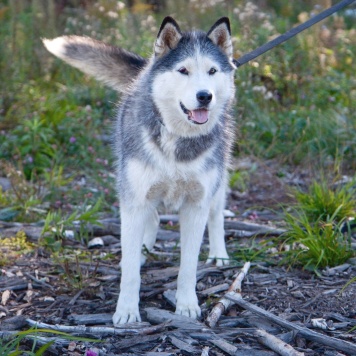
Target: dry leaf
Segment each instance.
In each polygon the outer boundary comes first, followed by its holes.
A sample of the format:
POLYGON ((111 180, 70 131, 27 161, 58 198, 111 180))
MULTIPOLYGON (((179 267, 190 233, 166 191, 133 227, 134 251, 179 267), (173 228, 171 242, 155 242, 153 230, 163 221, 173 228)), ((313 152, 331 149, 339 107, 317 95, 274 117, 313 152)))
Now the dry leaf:
POLYGON ((6 290, 2 293, 1 304, 5 306, 10 297, 11 293, 11 291, 10 290, 6 290))
POLYGON ((31 302, 32 299, 35 294, 35 292, 31 289, 30 289, 26 291, 26 295, 23 299, 28 302, 31 302))

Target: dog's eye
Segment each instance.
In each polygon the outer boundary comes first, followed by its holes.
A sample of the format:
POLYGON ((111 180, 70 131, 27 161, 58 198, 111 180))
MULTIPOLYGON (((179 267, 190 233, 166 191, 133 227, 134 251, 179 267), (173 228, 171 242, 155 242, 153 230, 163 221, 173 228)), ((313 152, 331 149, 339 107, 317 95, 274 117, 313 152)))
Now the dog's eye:
POLYGON ((189 74, 188 70, 184 67, 182 67, 177 71, 184 75, 188 75, 189 74))
POLYGON ((217 71, 213 66, 209 71, 208 74, 210 75, 214 75, 217 71))

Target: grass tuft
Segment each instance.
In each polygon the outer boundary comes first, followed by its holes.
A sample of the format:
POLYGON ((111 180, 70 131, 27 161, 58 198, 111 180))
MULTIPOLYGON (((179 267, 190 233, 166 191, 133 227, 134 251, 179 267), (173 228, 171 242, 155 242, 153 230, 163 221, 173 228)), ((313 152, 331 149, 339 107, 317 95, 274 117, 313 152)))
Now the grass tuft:
POLYGON ((346 218, 356 217, 356 190, 354 181, 345 185, 340 185, 333 189, 329 187, 326 181, 322 179, 319 183, 315 181, 309 186, 308 192, 303 192, 299 190, 294 190, 294 196, 297 201, 297 209, 305 212, 306 216, 310 222, 319 220, 324 221, 331 217, 336 221, 340 221, 346 218))
POLYGON ((344 228, 345 219, 335 224, 335 215, 323 220, 319 219, 312 223, 310 222, 308 217, 305 212, 301 210, 292 214, 287 213, 285 217, 287 225, 287 231, 285 235, 286 239, 286 244, 290 244, 294 247, 287 252, 287 259, 293 264, 301 265, 305 268, 314 270, 321 269, 328 267, 333 267, 342 264, 355 254, 351 246, 351 236, 349 231, 344 232, 344 228))
POLYGON ((321 182, 313 182, 310 186, 308 192, 294 191, 297 202, 290 213, 285 212, 284 216, 288 230, 285 234, 287 244, 291 244, 294 248, 287 253, 288 259, 295 264, 300 264, 307 268, 315 269, 336 266, 343 263, 356 254, 351 248, 351 234, 350 221, 354 220, 356 204, 355 191, 353 184, 349 184, 331 189, 323 179, 321 182))

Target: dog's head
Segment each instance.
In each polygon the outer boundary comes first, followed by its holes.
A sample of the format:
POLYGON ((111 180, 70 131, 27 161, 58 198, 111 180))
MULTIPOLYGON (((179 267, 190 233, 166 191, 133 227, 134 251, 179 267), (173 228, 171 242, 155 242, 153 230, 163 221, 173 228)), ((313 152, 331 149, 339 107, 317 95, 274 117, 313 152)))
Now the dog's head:
POLYGON ((214 126, 233 96, 234 91, 233 80, 233 74, 235 67, 232 61, 232 46, 229 20, 225 17, 218 20, 207 33, 197 31, 182 33, 176 21, 170 17, 166 17, 161 25, 154 48, 154 56, 152 68, 153 75, 152 90, 153 99, 162 116, 163 122, 169 131, 185 136, 192 136, 207 132, 214 126))

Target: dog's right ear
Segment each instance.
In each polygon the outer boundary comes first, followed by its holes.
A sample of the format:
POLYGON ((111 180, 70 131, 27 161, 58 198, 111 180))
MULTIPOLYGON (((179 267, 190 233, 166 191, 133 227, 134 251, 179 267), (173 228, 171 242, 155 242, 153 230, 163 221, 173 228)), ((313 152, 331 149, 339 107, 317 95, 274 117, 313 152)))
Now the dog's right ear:
POLYGON ((176 47, 178 43, 182 36, 182 34, 178 24, 172 17, 168 16, 164 18, 159 31, 157 37, 154 48, 154 52, 156 57, 160 57, 164 55, 176 47))

